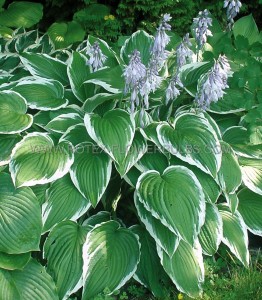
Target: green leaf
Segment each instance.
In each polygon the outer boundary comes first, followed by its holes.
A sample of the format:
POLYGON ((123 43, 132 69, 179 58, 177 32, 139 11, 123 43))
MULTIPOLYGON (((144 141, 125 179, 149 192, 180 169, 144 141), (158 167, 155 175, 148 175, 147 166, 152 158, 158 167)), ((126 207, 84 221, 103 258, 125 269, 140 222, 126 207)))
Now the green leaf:
POLYGON ((152 215, 158 219, 173 232, 181 237, 189 243, 193 245, 196 238, 200 231, 200 227, 204 224, 205 206, 204 195, 200 184, 193 172, 186 168, 181 166, 177 166, 173 167, 169 167, 164 171, 162 175, 156 171, 147 171, 139 177, 136 188, 137 190, 139 199, 147 210, 152 213, 152 215))
POLYGON ((163 124, 158 126, 157 129, 158 138, 162 146, 169 152, 184 161, 196 166, 205 172, 211 174, 214 178, 220 167, 221 161, 221 154, 219 142, 215 132, 207 120, 202 115, 198 115, 191 113, 183 113, 178 116, 173 123, 173 127, 163 124))
POLYGON ((94 111, 94 109, 101 105, 110 101, 110 103, 115 101, 121 99, 123 94, 122 93, 116 94, 104 93, 100 93, 95 95, 94 96, 87 99, 86 100, 83 106, 83 110, 88 113, 90 113, 94 111))
POLYGON ((235 213, 238 207, 239 201, 237 196, 236 193, 229 193, 231 194, 224 193, 225 198, 232 214, 236 214, 235 213))
POLYGON ((149 233, 154 239, 157 244, 171 257, 173 255, 179 244, 180 238, 171 231, 149 212, 139 200, 137 196, 135 194, 134 199, 135 205, 140 219, 144 224, 146 228, 149 233))
POLYGON ((72 44, 76 42, 80 42, 84 39, 85 33, 85 32, 82 27, 78 22, 72 21, 70 22, 64 23, 54 23, 48 28, 47 32, 54 44, 56 49, 63 48, 65 48, 72 44))
POLYGON ((0 135, 0 150, 1 148, 0 157, 0 166, 7 165, 9 162, 12 150, 16 144, 17 143, 21 140, 21 137, 18 135, 0 135))
POLYGON ((134 138, 126 156, 122 164, 118 165, 119 164, 115 164, 117 170, 122 177, 130 170, 132 166, 134 166, 137 161, 139 161, 146 151, 147 149, 147 144, 141 133, 138 131, 136 131, 134 138))
POLYGON ((106 112, 103 117, 95 114, 86 114, 84 120, 87 131, 90 136, 98 145, 100 147, 111 156, 114 161, 119 164, 123 163, 127 155, 129 147, 132 143, 135 133, 135 123, 133 118, 125 110, 117 109, 106 112))
POLYGON ((110 157, 99 148, 89 143, 83 143, 78 145, 75 155, 75 159, 74 163, 71 168, 70 172, 71 178, 74 184, 78 190, 84 197, 89 200, 94 208, 97 205, 105 191, 110 179, 112 167, 112 163, 110 157))
POLYGON ((33 119, 32 115, 26 114, 27 108, 27 104, 25 99, 17 93, 12 91, 1 91, 0 94, 0 133, 5 134, 9 134, 18 133, 23 131, 27 129, 32 125, 33 119))
POLYGON ((199 236, 199 241, 202 247, 202 252, 206 255, 208 255, 213 256, 217 251, 219 246, 222 239, 222 219, 216 206, 212 204, 208 203, 206 205, 206 211, 205 222, 201 229, 199 236))
POLYGON ((230 146, 226 143, 221 141, 220 144, 221 144, 222 154, 222 159, 221 166, 218 173, 218 179, 221 187, 224 192, 229 193, 234 193, 242 183, 242 176, 239 164, 234 152, 230 146))
POLYGON ((84 83, 88 78, 89 74, 90 76, 90 71, 87 65, 88 60, 87 59, 84 55, 78 52, 73 52, 70 57, 68 65, 67 72, 71 87, 74 94, 77 98, 79 100, 83 102, 89 97, 94 95, 90 94, 90 85, 84 83))
POLYGON ((64 176, 69 170, 73 162, 73 154, 70 148, 72 145, 68 143, 62 142, 55 146, 53 141, 49 135, 45 133, 30 133, 25 136, 22 141, 17 144, 13 150, 10 163, 10 170, 13 181, 17 187, 24 186, 33 186, 37 184, 43 184, 51 182, 64 176))
POLYGON ((92 143, 93 141, 88 134, 86 128, 84 124, 78 124, 70 127, 67 130, 62 136, 60 139, 60 143, 62 141, 66 141, 70 142, 73 146, 76 146, 81 143, 86 142, 92 143))
POLYGON ((0 269, 0 287, 1 285, 0 294, 0 299, 3 300, 13 300, 15 299, 20 300, 20 294, 13 280, 9 271, 2 269, 0 269))
POLYGON ((239 157, 239 164, 241 168, 242 175, 242 179, 245 186, 254 192, 258 194, 262 195, 262 160, 260 159, 256 159, 241 157, 239 157))
POLYGON ((90 207, 91 203, 83 197, 75 187, 70 178, 69 173, 63 177, 59 179, 52 183, 46 194, 46 203, 44 203, 42 211, 43 211, 43 224, 44 222, 43 232, 50 230, 53 226, 60 222, 64 220, 71 220, 75 221, 87 211, 90 207))
POLYGON ((142 63, 146 64, 149 62, 152 44, 153 42, 153 37, 149 35, 149 34, 142 30, 139 30, 132 34, 130 38, 127 39, 121 49, 120 54, 121 57, 124 61, 126 65, 128 65, 130 60, 129 55, 131 55, 132 54, 134 50, 138 50, 140 52, 142 63))
POLYGON ((43 15, 43 5, 39 3, 28 2, 24 1, 20 1, 18 2, 14 2, 9 5, 7 9, 0 12, 0 25, 17 28, 22 27, 27 28, 31 27, 36 24, 40 21, 43 15))
POLYGON ((82 247, 85 241, 87 232, 92 228, 90 227, 83 227, 71 221, 65 221, 58 224, 50 233, 44 245, 44 256, 47 260, 47 271, 53 278, 56 284, 58 291, 59 299, 66 299, 75 292, 82 286, 82 270, 83 266, 82 251, 82 247))
POLYGON ((106 211, 100 211, 96 214, 91 216, 84 221, 82 225, 85 226, 91 226, 93 227, 103 222, 106 222, 111 220, 111 216, 110 212, 106 211))
POLYGON ((38 200, 40 205, 42 205, 46 200, 46 192, 50 185, 49 183, 41 185, 36 185, 30 188, 32 189, 32 190, 36 196, 38 200))
POLYGON ((86 241, 83 248, 83 257, 84 261, 83 274, 83 281, 84 283, 82 300, 91 299, 100 293, 107 289, 109 294, 122 287, 133 275, 136 271, 140 255, 140 245, 137 236, 128 229, 120 227, 118 223, 114 221, 109 221, 96 226, 87 235, 86 241))
MULTIPOLYGON (((0 268, 6 269, 8 270, 23 269, 24 267, 28 262, 31 256, 31 254, 30 252, 19 254, 9 254, 2 252, 0 252, 0 268)), ((1 287, 1 283, 0 285, 1 287)), ((0 298, 1 300, 1 296, 0 298)))
POLYGON ((196 297, 200 295, 201 291, 201 285, 204 280, 204 268, 202 255, 201 250, 199 243, 194 248, 187 243, 181 240, 177 249, 173 256, 171 258, 162 250, 158 247, 158 253, 161 259, 161 263, 169 276, 176 286, 178 290, 185 293, 191 297, 196 297))
POLYGON ((245 16, 236 21, 233 27, 233 32, 236 39, 239 36, 243 36, 248 39, 250 45, 251 45, 256 42, 260 41, 261 43, 261 39, 258 28, 252 14, 245 16))
POLYGON ((61 84, 66 86, 69 85, 69 80, 67 76, 67 67, 65 63, 61 61, 46 54, 24 53, 22 53, 20 57, 22 62, 26 68, 33 76, 37 76, 53 80, 58 80, 61 84))
POLYGON ((164 287, 161 282, 168 282, 168 277, 163 268, 161 264, 157 253, 156 246, 155 242, 145 229, 139 225, 135 225, 131 227, 130 226, 130 230, 139 236, 139 241, 141 244, 141 252, 140 259, 134 278, 140 283, 141 283, 153 293, 155 297, 163 298, 165 296, 164 287))
POLYGON ((78 115, 80 114, 76 113, 69 113, 67 114, 62 114, 52 119, 45 127, 47 129, 54 133, 64 134, 70 127, 83 123, 83 118, 78 115))
MULTIPOLYGON (((20 298, 14 298, 12 299, 41 300, 48 300, 46 299, 58 300, 57 290, 51 276, 48 275, 44 267, 34 259, 31 259, 28 263, 23 270, 19 270, 9 271, 10 276, 15 284, 15 286, 19 292, 19 294, 23 296, 20 298)), ((4 297, 3 299, 8 299, 4 297)))
POLYGON ((42 79, 28 80, 24 80, 18 83, 12 90, 18 93, 26 99, 28 105, 31 109, 46 110, 56 110, 60 108, 64 107, 69 103, 64 97, 64 89, 61 83, 57 81, 45 79, 41 78, 42 79))
POLYGON ((0 180, 1 184, 0 189, 0 213, 1 217, 0 222, 0 251, 10 254, 16 254, 39 250, 39 244, 42 227, 41 216, 41 211, 39 203, 36 197, 30 188, 27 187, 16 189, 13 185, 10 175, 5 173, 0 173, 0 180))
POLYGON ((262 196, 255 193, 246 188, 243 188, 238 194, 239 204, 238 209, 240 213, 244 220, 244 221, 248 228, 253 234, 262 236, 262 217, 261 219, 262 211, 262 196))
POLYGON ((234 215, 231 212, 228 206, 220 204, 218 207, 220 213, 222 217, 223 225, 223 233, 222 242, 229 247, 230 251, 248 268, 249 263, 248 240, 247 229, 243 219, 241 215, 236 211, 234 215))

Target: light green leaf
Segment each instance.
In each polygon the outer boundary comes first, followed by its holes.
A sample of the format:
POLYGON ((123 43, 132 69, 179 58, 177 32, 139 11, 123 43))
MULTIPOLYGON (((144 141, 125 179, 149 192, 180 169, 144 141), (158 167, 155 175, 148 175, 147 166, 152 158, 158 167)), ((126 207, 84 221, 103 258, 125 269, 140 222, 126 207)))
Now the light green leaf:
POLYGON ((64 88, 60 82, 54 80, 50 80, 42 78, 43 79, 28 80, 24 80, 18 83, 12 90, 13 90, 23 96, 26 100, 28 105, 31 109, 46 110, 56 110, 60 108, 65 107, 68 103, 68 101, 64 99, 64 88))
POLYGON ((131 227, 130 226, 130 230, 139 236, 139 241, 141 244, 141 252, 140 259, 134 278, 140 283, 141 283, 153 293, 155 297, 163 298, 165 295, 164 287, 162 282, 168 282, 168 277, 163 268, 161 264, 157 253, 156 246, 155 242, 145 229, 145 228, 139 225, 135 225, 131 227))
POLYGON ((22 62, 26 68, 33 76, 37 76, 53 80, 59 81, 62 85, 66 85, 65 86, 69 84, 69 80, 67 76, 67 67, 65 63, 61 61, 46 54, 24 53, 22 53, 20 57, 22 62))
POLYGON ((90 227, 83 227, 71 221, 65 221, 58 224, 50 233, 44 245, 44 256, 47 260, 47 271, 53 278, 56 284, 58 291, 59 299, 67 299, 70 295, 78 290, 82 285, 82 270, 83 266, 82 251, 82 247, 85 241, 87 232, 92 228, 90 227))
POLYGON ((200 229, 204 222, 205 206, 204 195, 200 184, 193 172, 186 168, 181 166, 173 166, 168 168, 161 174, 156 171, 147 171, 139 177, 136 187, 139 199, 147 210, 152 213, 152 215, 158 219, 173 232, 181 237, 189 243, 193 245, 196 238, 200 231, 200 229))
POLYGON ((262 217, 261 219, 262 213, 262 196, 255 193, 246 188, 243 188, 238 194, 239 204, 238 209, 244 220, 244 221, 248 228, 253 234, 262 236, 262 217))
POLYGON ((157 132, 158 138, 162 146, 168 151, 182 160, 196 166, 205 172, 210 174, 215 177, 221 165, 221 154, 219 142, 215 132, 207 120, 203 116, 199 116, 193 113, 183 113, 178 116, 173 123, 173 127, 164 124, 157 126, 157 132))
POLYGON ((231 212, 229 208, 225 205, 220 204, 218 207, 220 213, 222 217, 223 225, 223 233, 222 242, 229 247, 230 251, 248 268, 249 263, 248 240, 247 229, 243 219, 239 212, 236 211, 234 215, 231 212))
POLYGON ((180 238, 176 235, 160 222, 160 220, 154 217, 153 216, 149 211, 147 211, 143 204, 140 202, 136 194, 134 196, 135 205, 140 219, 144 224, 146 228, 149 233, 154 239, 157 244, 171 257, 173 255, 179 244, 180 238))
POLYGON ((39 3, 30 2, 24 1, 20 1, 18 2, 14 2, 9 5, 7 9, 0 12, 0 25, 11 27, 19 28, 20 27, 28 28, 34 25, 40 21, 43 15, 43 5, 39 3))
POLYGON ((241 168, 242 175, 242 179, 245 186, 254 192, 258 194, 262 195, 262 160, 260 159, 256 159, 241 157, 239 157, 239 164, 241 168))
POLYGON ((217 251, 219 246, 222 239, 222 219, 216 206, 212 204, 208 203, 206 205, 206 211, 205 222, 201 229, 199 236, 199 241, 202 247, 202 250, 205 255, 208 255, 213 256, 217 251))
POLYGON ((33 186, 37 184, 43 184, 51 182, 64 176, 69 171, 74 159, 72 151, 71 152, 72 145, 68 143, 62 142, 55 146, 53 141, 49 135, 45 133, 30 133, 25 136, 22 141, 17 144, 13 150, 10 163, 10 170, 13 181, 17 187, 24 186, 33 186))
POLYGON ((96 226, 87 235, 86 241, 83 248, 83 258, 84 262, 83 273, 83 282, 84 282, 82 299, 85 300, 90 299, 107 289, 109 294, 122 287, 135 273, 139 261, 140 253, 140 245, 137 236, 128 229, 124 228, 120 228, 119 223, 113 221, 109 221, 96 226))
POLYGON ((66 132, 69 127, 77 125, 83 123, 83 119, 76 113, 69 113, 67 114, 62 114, 52 119, 45 127, 51 131, 52 132, 62 134, 66 132))
POLYGON ((223 191, 230 194, 235 192, 241 184, 242 182, 242 176, 239 164, 234 152, 230 146, 226 143, 222 141, 219 143, 221 144, 222 154, 222 159, 221 166, 218 173, 218 180, 223 191))
POLYGON ((99 148, 89 143, 83 143, 78 145, 75 154, 75 159, 74 163, 71 168, 70 173, 72 181, 78 190, 84 197, 89 200, 94 208, 97 205, 105 191, 110 179, 112 167, 112 163, 110 157, 99 148))
POLYGON ((42 227, 40 206, 36 197, 29 187, 15 189, 9 174, 4 173, 0 173, 0 180, 1 184, 0 189, 0 213, 1 217, 0 222, 0 251, 10 254, 16 254, 39 250, 39 244, 42 227))
MULTIPOLYGON (((2 252, 0 252, 0 268, 6 269, 8 270, 23 269, 24 267, 28 262, 31 256, 31 254, 30 252, 18 254, 9 254, 2 252)), ((1 287, 1 283, 0 285, 1 287)), ((1 300, 1 296, 0 298, 1 300)))
POLYGON ((86 114, 84 120, 87 131, 90 136, 98 145, 100 147, 111 156, 114 161, 119 164, 123 163, 127 155, 129 148, 132 143, 135 133, 135 123, 133 118, 126 111, 119 109, 114 109, 116 110, 109 111, 102 117, 96 114, 86 114))
POLYGON ((19 135, 0 135, 0 150, 1 148, 0 157, 0 166, 7 165, 9 162, 12 150, 16 144, 17 143, 22 139, 19 135))
POLYGON ((191 297, 195 297, 199 296, 202 290, 201 285, 204 280, 204 268, 202 255, 201 251, 201 247, 198 242, 194 248, 187 243, 181 240, 177 249, 173 256, 170 258, 162 249, 158 247, 158 253, 160 256, 162 265, 169 276, 176 286, 178 290, 185 293, 191 297))
POLYGON ((26 114, 27 108, 27 104, 25 99, 17 93, 12 91, 2 91, 0 94, 0 134, 10 134, 22 132, 31 126, 33 122, 33 118, 31 114, 26 114))
POLYGON ((46 198, 46 203, 44 203, 42 211, 44 224, 43 228, 43 232, 50 230, 53 226, 60 222, 64 220, 71 220, 75 221, 81 216, 90 208, 91 204, 85 197, 83 197, 75 187, 70 178, 69 173, 63 177, 59 179, 52 183, 50 187, 47 191, 46 198))

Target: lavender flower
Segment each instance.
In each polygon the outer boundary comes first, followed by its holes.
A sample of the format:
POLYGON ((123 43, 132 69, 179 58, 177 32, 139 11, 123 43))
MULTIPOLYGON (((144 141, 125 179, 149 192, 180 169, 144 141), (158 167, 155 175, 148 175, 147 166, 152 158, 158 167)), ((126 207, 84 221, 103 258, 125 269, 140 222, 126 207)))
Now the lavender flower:
POLYGON ((180 89, 179 91, 178 87, 183 88, 183 85, 181 81, 180 80, 179 75, 177 72, 174 77, 172 77, 166 90, 166 100, 167 104, 170 100, 175 100, 180 94, 180 89))
POLYGON ((227 82, 230 70, 230 66, 226 57, 227 56, 219 56, 218 60, 215 63, 212 69, 206 74, 200 78, 198 85, 198 91, 196 96, 195 101, 198 107, 204 110, 208 109, 212 102, 217 102, 225 94, 224 90, 228 87, 227 82))
POLYGON ((158 28, 157 27, 157 31, 152 49, 152 57, 153 55, 156 60, 159 60, 159 64, 161 64, 167 57, 167 53, 165 50, 166 47, 170 40, 169 36, 166 33, 166 31, 170 31, 171 29, 171 25, 166 22, 169 22, 171 19, 170 14, 165 14, 158 28))
POLYGON ((140 52, 138 50, 134 50, 134 52, 129 56, 130 58, 129 64, 125 69, 123 75, 125 78, 125 92, 131 92, 131 112, 133 113, 135 109, 136 106, 139 106, 140 102, 140 96, 141 96, 140 92, 144 81, 146 76, 146 69, 145 65, 141 62, 140 52))
POLYGON ((107 58, 102 52, 101 50, 98 42, 95 42, 93 45, 87 53, 89 56, 88 65, 90 65, 92 69, 93 72, 98 70, 98 69, 102 68, 104 63, 107 58))
POLYGON ((208 29, 210 25, 211 27, 212 25, 212 20, 209 16, 210 14, 206 8, 203 12, 199 12, 198 17, 193 19, 193 29, 195 36, 196 41, 198 46, 198 49, 202 49, 203 45, 206 43, 207 39, 208 36, 212 36, 212 34, 210 30, 208 29))
POLYGON ((177 58, 177 66, 178 70, 180 68, 187 63, 188 59, 190 61, 193 54, 193 52, 189 47, 193 46, 189 40, 189 33, 187 33, 183 38, 181 43, 178 46, 176 50, 177 58))
POLYGON ((229 29, 231 29, 234 23, 234 19, 239 12, 242 5, 240 1, 238 0, 225 0, 224 3, 224 8, 227 8, 227 18, 229 23, 228 24, 229 29))

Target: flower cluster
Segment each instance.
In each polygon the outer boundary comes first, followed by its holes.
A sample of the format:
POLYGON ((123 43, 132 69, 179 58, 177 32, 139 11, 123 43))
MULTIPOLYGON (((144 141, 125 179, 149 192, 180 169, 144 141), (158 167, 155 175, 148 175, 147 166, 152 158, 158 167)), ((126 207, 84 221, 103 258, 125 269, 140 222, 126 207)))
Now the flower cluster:
POLYGON ((234 19, 239 12, 242 5, 240 1, 238 0, 225 0, 224 3, 224 8, 227 8, 227 18, 229 23, 228 24, 229 29, 231 29, 234 23, 234 19))
POLYGON ((187 33, 183 38, 181 43, 178 46, 176 50, 177 62, 177 68, 179 69, 189 61, 191 61, 191 60, 193 53, 193 52, 189 47, 193 46, 192 45, 189 39, 189 33, 187 33))
POLYGON ((170 100, 173 100, 177 98, 180 94, 180 89, 179 91, 178 87, 183 88, 183 85, 181 81, 180 80, 179 75, 177 72, 174 77, 172 77, 170 81, 167 89, 166 90, 166 100, 167 104, 170 100))
POLYGON ((93 45, 87 53, 89 56, 88 65, 90 65, 92 69, 93 72, 98 70, 98 69, 102 68, 104 63, 107 58, 102 52, 101 50, 98 42, 95 42, 93 45))
POLYGON ((206 74, 200 78, 198 85, 198 92, 196 96, 195 101, 198 107, 204 110, 208 109, 212 102, 217 102, 225 94, 224 90, 228 87, 227 82, 230 70, 230 66, 226 57, 227 56, 219 56, 218 60, 215 63, 212 69, 206 74))
POLYGON ((199 12, 198 17, 193 19, 193 30, 198 47, 199 50, 202 49, 203 45, 206 43, 207 39, 208 36, 212 36, 212 34, 210 30, 208 29, 210 25, 211 27, 212 25, 212 19, 208 16, 210 15, 209 11, 205 9, 203 12, 199 12))

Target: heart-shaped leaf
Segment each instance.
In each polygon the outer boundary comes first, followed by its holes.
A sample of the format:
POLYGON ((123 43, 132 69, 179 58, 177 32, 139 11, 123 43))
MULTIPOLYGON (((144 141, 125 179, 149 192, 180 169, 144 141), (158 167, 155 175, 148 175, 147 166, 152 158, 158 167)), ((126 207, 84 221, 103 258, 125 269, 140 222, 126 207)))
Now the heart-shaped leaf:
POLYGON ((221 154, 219 142, 215 132, 212 127, 203 115, 198 115, 191 113, 182 113, 174 120, 173 127, 163 124, 158 126, 157 129, 158 138, 162 146, 168 151, 182 160, 196 166, 205 172, 210 174, 215 178, 221 164, 221 154))
POLYGON ((31 114, 26 114, 27 108, 27 104, 25 99, 17 93, 12 91, 1 91, 0 94, 0 133, 5 134, 10 134, 22 132, 31 126, 33 122, 33 118, 31 114))
POLYGON ((81 280, 83 266, 82 251, 82 247, 85 241, 87 232, 93 227, 83 227, 71 221, 64 221, 55 226, 48 236, 44 245, 44 256, 47 260, 47 271, 53 278, 56 284, 58 291, 59 299, 66 299, 73 293, 79 289, 82 285, 82 278, 81 280))
POLYGON ((38 201, 31 189, 27 187, 15 189, 9 174, 4 173, 0 173, 0 180, 1 184, 0 189, 0 213, 1 217, 0 222, 0 251, 10 254, 16 254, 39 250, 39 245, 42 227, 41 216, 41 209, 38 201))
POLYGON ((38 184, 43 184, 51 182, 64 176, 69 170, 73 162, 73 154, 71 150, 72 144, 63 142, 55 146, 53 141, 49 135, 45 133, 30 133, 24 137, 22 141, 17 144, 13 150, 10 163, 10 170, 13 181, 16 186, 32 186, 38 184))
POLYGON ((110 179, 112 167, 112 163, 110 157, 99 148, 89 143, 83 143, 78 145, 77 146, 77 150, 75 154, 75 159, 74 163, 71 168, 70 172, 71 178, 74 184, 82 195, 88 199, 95 208, 102 196, 105 191, 110 179))
POLYGON ((52 183, 50 187, 47 191, 46 198, 47 201, 44 203, 42 211, 43 211, 43 224, 44 222, 43 232, 50 230, 53 226, 60 222, 64 220, 76 220, 86 212, 90 208, 91 204, 76 188, 72 182, 69 173, 63 177, 59 179, 52 183))
POLYGON ((84 262, 83 273, 83 282, 84 282, 82 299, 85 300, 90 299, 107 289, 107 294, 110 294, 124 285, 135 273, 139 261, 140 253, 140 245, 137 236, 128 229, 124 228, 120 228, 120 224, 115 221, 109 221, 96 226, 88 234, 83 249, 83 258, 84 262))
POLYGON ((120 109, 116 109, 106 113, 101 117, 95 114, 86 114, 84 119, 86 128, 88 133, 93 140, 106 152, 111 156, 113 160, 120 165, 123 164, 128 152, 129 148, 132 143, 135 133, 135 124, 134 119, 125 111, 120 109))
POLYGON ((181 237, 192 245, 200 231, 200 227, 204 224, 205 208, 204 194, 200 184, 193 172, 186 168, 181 166, 173 166, 167 168, 162 175, 156 171, 149 171, 141 175, 138 180, 136 188, 138 193, 138 198, 149 212, 158 219, 173 232, 181 237))

